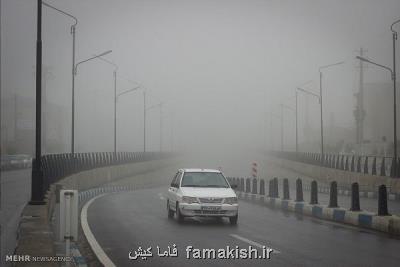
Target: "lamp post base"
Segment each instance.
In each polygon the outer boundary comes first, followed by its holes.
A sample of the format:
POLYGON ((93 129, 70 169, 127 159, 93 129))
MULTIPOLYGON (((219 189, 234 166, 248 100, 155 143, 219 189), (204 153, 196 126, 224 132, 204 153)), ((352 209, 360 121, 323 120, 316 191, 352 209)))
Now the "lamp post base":
POLYGON ((29 202, 30 205, 43 205, 47 202, 44 201, 43 182, 43 172, 35 166, 34 166, 32 170, 32 179, 31 183, 32 183, 31 199, 29 202))

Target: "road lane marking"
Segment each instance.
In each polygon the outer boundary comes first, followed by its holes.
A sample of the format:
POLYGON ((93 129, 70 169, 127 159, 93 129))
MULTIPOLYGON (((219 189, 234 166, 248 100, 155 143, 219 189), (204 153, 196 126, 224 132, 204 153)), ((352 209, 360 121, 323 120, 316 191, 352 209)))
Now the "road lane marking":
MULTIPOLYGON (((235 234, 230 234, 230 236, 254 246, 261 248, 263 248, 263 244, 262 246, 261 244, 246 238, 240 236, 235 234)), ((273 253, 275 253, 280 254, 281 252, 279 250, 266 246, 268 248, 273 249, 273 253)))
POLYGON ((94 201, 95 200, 103 196, 108 195, 106 194, 102 194, 100 195, 95 197, 91 199, 86 203, 82 209, 81 214, 81 227, 92 250, 96 255, 98 259, 104 266, 109 267, 116 267, 116 266, 106 254, 99 244, 98 243, 93 234, 89 226, 87 218, 87 211, 89 207, 94 201))

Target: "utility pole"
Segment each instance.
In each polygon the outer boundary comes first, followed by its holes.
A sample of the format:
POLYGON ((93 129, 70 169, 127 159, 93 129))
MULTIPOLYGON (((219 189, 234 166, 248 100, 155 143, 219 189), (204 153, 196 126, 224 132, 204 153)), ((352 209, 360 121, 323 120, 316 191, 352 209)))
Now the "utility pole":
POLYGON ((114 154, 116 154, 117 150, 117 119, 116 115, 117 109, 116 111, 117 99, 117 71, 115 70, 113 71, 114 83, 114 154))
POLYGON ((17 137, 18 137, 17 132, 17 123, 18 117, 17 112, 18 114, 17 109, 18 111, 17 106, 17 94, 15 91, 14 96, 14 140, 15 144, 18 142, 17 137))
MULTIPOLYGON (((358 152, 362 154, 362 146, 364 138, 364 131, 363 133, 365 116, 364 103, 364 66, 365 68, 363 60, 359 60, 359 91, 355 94, 357 101, 357 105, 354 111, 353 112, 355 118, 356 124, 356 144, 358 144, 358 152)), ((359 56, 364 57, 366 50, 365 50, 361 47, 359 51, 359 56)))
POLYGON ((398 33, 393 28, 393 26, 399 23, 400 23, 400 19, 392 23, 390 28, 392 32, 393 55, 393 63, 392 78, 393 82, 394 98, 394 156, 395 162, 394 166, 395 168, 395 177, 398 177, 399 173, 397 158, 397 112, 396 101, 397 103, 396 96, 396 45, 396 41, 398 37, 398 33))
POLYGON ((335 66, 340 65, 344 63, 344 61, 340 61, 342 62, 339 62, 323 66, 319 67, 319 78, 320 82, 319 86, 320 92, 319 97, 320 95, 320 122, 321 130, 320 128, 321 138, 321 164, 323 165, 325 160, 324 147, 324 138, 323 127, 324 129, 323 122, 323 94, 322 83, 323 75, 322 70, 328 68, 335 66))
POLYGON ((37 0, 37 29, 36 52, 36 108, 35 112, 36 120, 35 145, 35 157, 33 162, 32 171, 31 194, 31 200, 29 203, 32 205, 44 205, 44 188, 43 173, 41 167, 41 121, 42 115, 41 102, 42 94, 41 90, 42 82, 42 0, 37 0))
POLYGON ((297 155, 298 151, 298 93, 296 89, 295 91, 295 111, 296 127, 296 138, 295 136, 296 140, 295 140, 296 142, 296 146, 295 150, 297 155))
POLYGON ((311 132, 312 134, 309 118, 309 97, 307 94, 303 97, 305 97, 305 122, 304 126, 303 131, 305 142, 308 146, 311 139, 312 141, 312 138, 310 138, 311 132))
POLYGON ((162 152, 162 141, 163 125, 162 110, 162 105, 164 104, 160 103, 160 111, 159 109, 160 115, 159 114, 160 118, 160 138, 159 136, 160 140, 160 152, 162 152))
POLYGON ((321 145, 321 162, 323 165, 324 161, 324 146, 323 123, 323 113, 322 90, 322 73, 321 71, 319 72, 320 76, 320 112, 320 127, 321 145))
POLYGON ((146 92, 144 89, 143 94, 144 108, 143 112, 144 116, 143 123, 144 121, 143 130, 143 152, 146 152, 146 92))
POLYGON ((270 128, 269 126, 270 134, 270 150, 273 151, 274 151, 275 146, 274 145, 274 132, 273 125, 272 114, 270 114, 270 128))
POLYGON ((175 121, 174 116, 174 111, 171 111, 171 117, 170 122, 171 120, 170 124, 171 126, 170 125, 171 129, 170 127, 171 131, 171 152, 174 152, 174 119, 175 121))
POLYGON ((71 90, 72 95, 72 99, 71 103, 72 107, 71 110, 72 114, 71 119, 71 154, 74 155, 75 151, 75 127, 74 123, 75 111, 75 65, 75 45, 76 39, 75 34, 76 36, 76 30, 77 20, 75 17, 76 22, 71 28, 71 33, 73 38, 72 55, 72 92, 71 90))
MULTIPOLYGON (((71 26, 72 42, 72 103, 72 107, 71 128, 71 153, 74 154, 74 115, 75 106, 74 102, 75 78, 75 39, 76 27, 78 23, 78 21, 76 17, 68 13, 49 4, 45 2, 42 2, 43 5, 56 11, 60 13, 61 14, 73 19, 75 23, 71 26)), ((45 129, 44 134, 46 131, 46 127, 43 128, 45 129)), ((42 138, 46 141, 46 137, 42 138)), ((45 116, 45 120, 46 122, 46 118, 45 116)), ((43 107, 46 107, 46 103, 45 106, 43 107)))
POLYGON ((284 132, 283 121, 283 104, 280 104, 281 108, 281 117, 280 115, 281 121, 281 150, 283 153, 284 145, 284 140, 283 142, 284 137, 284 133, 283 130, 284 132))

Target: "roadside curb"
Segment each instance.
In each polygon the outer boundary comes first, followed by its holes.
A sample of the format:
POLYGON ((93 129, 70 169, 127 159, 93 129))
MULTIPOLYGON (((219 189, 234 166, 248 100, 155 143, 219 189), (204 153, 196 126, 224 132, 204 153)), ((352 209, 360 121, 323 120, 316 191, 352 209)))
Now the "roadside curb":
POLYGON ((71 251, 74 262, 76 267, 84 267, 88 266, 85 259, 81 254, 78 247, 74 242, 72 245, 71 243, 71 251))
MULTIPOLYGON (((80 192, 79 193, 79 205, 82 206, 87 202, 92 199, 97 197, 97 196, 114 193, 121 192, 125 192, 132 191, 135 189, 133 185, 129 185, 131 186, 107 186, 94 188, 80 192)), ((88 265, 85 259, 80 252, 78 247, 77 244, 71 244, 71 250, 72 254, 75 264, 75 266, 80 267, 84 267, 88 266, 88 265)), ((84 234, 85 238, 87 238, 86 234, 84 234)), ((80 216, 81 215, 81 211, 79 215, 80 216)))
POLYGON ((400 217, 395 215, 387 216, 378 216, 374 213, 366 211, 352 211, 341 208, 329 208, 328 206, 319 204, 312 205, 305 202, 298 202, 291 200, 284 200, 280 198, 272 198, 267 196, 255 194, 240 192, 236 192, 239 199, 240 199, 252 202, 257 202, 275 208, 279 208, 283 210, 288 211, 307 216, 315 217, 319 219, 327 220, 351 225, 364 228, 367 228, 390 234, 400 235, 400 217))

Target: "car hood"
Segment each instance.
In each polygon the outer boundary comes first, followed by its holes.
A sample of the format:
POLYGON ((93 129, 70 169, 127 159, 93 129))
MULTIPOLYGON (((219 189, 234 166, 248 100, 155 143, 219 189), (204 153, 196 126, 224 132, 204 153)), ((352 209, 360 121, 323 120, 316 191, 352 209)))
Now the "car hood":
POLYGON ((195 197, 220 197, 224 198, 229 197, 236 197, 236 195, 234 191, 230 188, 211 188, 191 187, 181 187, 181 189, 182 195, 186 196, 195 197))

